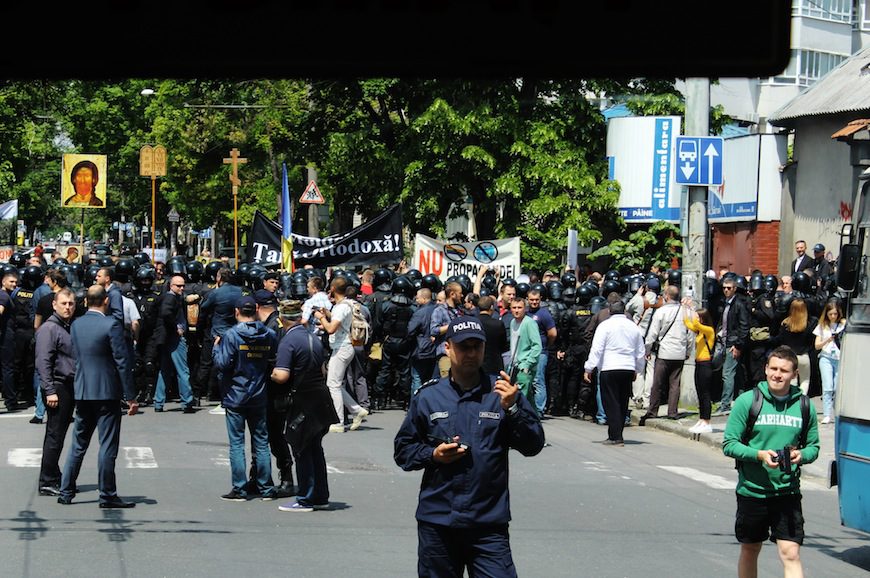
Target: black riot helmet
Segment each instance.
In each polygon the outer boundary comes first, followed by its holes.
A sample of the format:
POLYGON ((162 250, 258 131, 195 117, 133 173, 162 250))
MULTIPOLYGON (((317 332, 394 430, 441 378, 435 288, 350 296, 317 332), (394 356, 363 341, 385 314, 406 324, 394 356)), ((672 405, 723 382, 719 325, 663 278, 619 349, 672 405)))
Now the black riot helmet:
POLYGON ((578 290, 572 286, 565 288, 561 291, 561 300, 565 305, 570 307, 574 305, 576 301, 576 295, 578 290))
POLYGON ((97 264, 101 267, 108 268, 113 267, 115 263, 111 257, 112 256, 104 255, 97 259, 97 264))
POLYGON ((461 286, 463 291, 463 295, 466 295, 472 292, 473 284, 469 276, 465 274, 460 274, 462 275, 457 276, 456 280, 461 286))
POLYGON ((25 254, 21 252, 16 252, 10 256, 8 263, 15 266, 17 270, 18 269, 24 268, 26 264, 27 258, 25 254))
POLYGON ((561 282, 554 280, 549 280, 545 285, 550 299, 554 301, 560 301, 562 297, 563 288, 561 282))
POLYGON ((792 286, 793 290, 804 294, 810 294, 812 291, 812 279, 807 274, 802 271, 797 271, 792 278, 792 286))
POLYGON ((416 291, 413 284, 413 281, 404 275, 400 275, 394 279, 391 283, 390 291, 392 295, 402 295, 410 299, 414 298, 416 291))
POLYGON ((94 264, 87 267, 84 272, 83 281, 83 285, 86 289, 90 287, 94 284, 96 275, 102 267, 96 264, 94 264))
POLYGON ((347 270, 344 275, 349 284, 354 286, 359 291, 361 287, 361 280, 356 272, 352 270, 347 270))
POLYGON ((231 272, 229 281, 233 286, 243 287, 245 283, 246 279, 246 273, 240 269, 233 269, 231 272))
POLYGON ((488 288, 484 286, 485 287, 481 287, 479 295, 480 297, 487 296, 491 296, 495 293, 494 292, 488 288))
POLYGON ((604 276, 604 280, 606 281, 611 280, 618 281, 620 277, 619 271, 615 270, 616 269, 611 269, 606 272, 604 276))
POLYGON ((34 265, 29 265, 24 269, 24 273, 21 277, 22 287, 27 290, 33 290, 43 283, 45 274, 41 266, 34 265))
POLYGON ((565 288, 570 287, 576 287, 577 283, 577 279, 576 275, 572 272, 566 272, 561 276, 560 281, 565 288))
POLYGON ((628 284, 628 291, 635 294, 646 281, 645 276, 638 274, 630 276, 628 284))
POLYGON ((682 274, 681 270, 677 269, 670 269, 667 273, 667 284, 676 286, 681 288, 682 278, 682 274))
POLYGON ((752 293, 756 294, 760 294, 764 289, 764 275, 760 272, 756 272, 751 275, 749 283, 749 289, 752 293))
POLYGON ((408 270, 404 275, 413 282, 419 280, 421 280, 423 276, 421 272, 417 269, 412 268, 408 270))
POLYGON ((484 275, 481 281, 481 288, 485 288, 493 292, 497 291, 498 282, 494 275, 488 273, 484 275))
POLYGON ((115 265, 115 271, 114 279, 122 283, 126 283, 130 281, 132 276, 134 275, 138 267, 137 262, 132 257, 125 257, 120 259, 115 265))
POLYGON ((612 292, 620 293, 620 285, 618 280, 609 279, 605 281, 603 285, 603 295, 608 295, 612 292))
POLYGON ((767 294, 772 295, 775 293, 779 283, 777 278, 774 274, 769 274, 764 277, 764 289, 767 294))
POLYGON ((537 290, 539 293, 542 301, 549 300, 549 292, 545 284, 541 283, 536 283, 531 285, 530 286, 530 290, 537 290))
POLYGON ((601 311, 605 307, 607 306, 607 300, 603 297, 597 295, 592 297, 589 303, 591 312, 594 315, 601 311))
POLYGON ((598 297, 588 285, 584 284, 578 290, 577 288, 576 302, 581 305, 589 305, 594 297, 598 297))
POLYGON ((52 263, 52 265, 59 265, 57 266, 66 265, 70 265, 69 260, 63 257, 59 257, 55 259, 54 259, 52 263))
POLYGON ((527 296, 531 286, 527 283, 523 282, 516 285, 516 296, 519 298, 525 299, 527 296))
POLYGON ((295 299, 301 299, 303 300, 308 298, 307 283, 309 278, 303 273, 298 271, 292 274, 291 283, 289 289, 291 296, 295 299))
POLYGON ((140 266, 133 277, 132 283, 136 289, 143 290, 152 288, 155 280, 156 280, 156 271, 153 267, 147 266, 140 266))
POLYGON ((516 287, 518 283, 515 279, 511 278, 507 278, 503 280, 502 279, 501 285, 504 286, 511 286, 516 287))
POLYGON ((437 275, 431 273, 424 276, 421 280, 422 287, 430 290, 433 294, 437 294, 439 292, 443 289, 443 283, 437 275))
POLYGON ((590 291, 593 296, 599 295, 601 292, 601 288, 595 281, 591 280, 586 280, 580 287, 587 287, 590 291))
POLYGON ((180 256, 174 256, 169 259, 165 265, 165 272, 164 277, 168 279, 176 275, 183 276, 186 281, 188 278, 186 264, 186 262, 184 258, 180 256))
POLYGON ((264 279, 267 272, 264 266, 257 264, 252 264, 247 271, 247 282, 249 287, 254 291, 256 291, 264 288, 264 279))
POLYGON ((388 291, 392 281, 392 275, 390 270, 386 268, 380 268, 375 271, 372 284, 374 289, 378 291, 388 291))
POLYGON ((248 274, 252 264, 246 263, 240 263, 236 271, 238 276, 240 280, 239 286, 245 286, 249 283, 248 274))
POLYGON ((216 283, 218 271, 225 266, 223 264, 220 260, 216 260, 210 262, 204 266, 203 277, 207 283, 211 283, 212 284, 216 283))
POLYGON ((134 255, 134 259, 137 261, 140 266, 151 262, 150 256, 145 252, 141 252, 134 255))
POLYGON ((70 282, 70 285, 77 287, 81 286, 83 281, 84 273, 84 266, 80 263, 73 263, 68 265, 75 279, 75 280, 70 282))
POLYGON ((205 267, 200 261, 196 260, 190 260, 186 265, 186 269, 188 281, 192 283, 199 283, 202 281, 205 267))
POLYGON ((734 280, 736 288, 738 293, 746 294, 748 290, 748 283, 744 276, 740 275, 735 275, 734 280))

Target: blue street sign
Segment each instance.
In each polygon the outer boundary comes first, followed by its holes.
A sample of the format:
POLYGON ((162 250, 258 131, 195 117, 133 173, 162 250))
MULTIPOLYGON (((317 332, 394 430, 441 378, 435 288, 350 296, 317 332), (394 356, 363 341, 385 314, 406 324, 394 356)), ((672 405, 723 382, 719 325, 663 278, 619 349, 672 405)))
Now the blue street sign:
POLYGON ((720 137, 676 137, 676 183, 683 185, 706 186, 721 186, 723 182, 723 145, 724 139, 720 137))

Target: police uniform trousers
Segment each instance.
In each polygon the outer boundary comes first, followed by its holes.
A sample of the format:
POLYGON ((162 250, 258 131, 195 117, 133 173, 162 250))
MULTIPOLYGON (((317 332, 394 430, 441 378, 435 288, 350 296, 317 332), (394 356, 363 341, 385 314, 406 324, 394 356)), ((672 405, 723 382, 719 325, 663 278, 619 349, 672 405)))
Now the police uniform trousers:
POLYGON ((398 402, 404 402, 408 400, 410 393, 410 384, 411 380, 410 371, 410 359, 413 348, 413 343, 410 339, 398 337, 388 337, 384 340, 382 352, 382 361, 375 386, 375 396, 382 398, 388 398, 398 402), (395 382, 393 378, 395 373, 395 382))
POLYGON ((429 578, 462 578, 464 569, 467 569, 469 578, 492 577, 505 578, 516 577, 516 571, 512 557, 507 524, 472 528, 454 528, 418 521, 418 576, 429 578))
POLYGON ((15 387, 14 370, 14 356, 15 352, 14 331, 10 328, 5 331, 0 337, 0 378, 2 378, 2 390, 4 399, 7 407, 18 402, 17 392, 15 387))

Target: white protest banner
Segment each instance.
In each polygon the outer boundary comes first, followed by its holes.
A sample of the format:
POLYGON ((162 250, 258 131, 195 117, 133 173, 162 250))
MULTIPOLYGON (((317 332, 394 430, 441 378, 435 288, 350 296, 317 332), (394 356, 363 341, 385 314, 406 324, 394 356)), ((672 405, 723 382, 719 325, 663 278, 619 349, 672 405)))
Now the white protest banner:
POLYGON ((419 234, 416 234, 413 258, 413 267, 419 270, 423 275, 436 274, 442 281, 452 276, 466 274, 474 281, 479 269, 482 273, 491 268, 498 271, 501 279, 516 278, 520 273, 520 242, 519 237, 495 240, 487 240, 464 243, 450 243, 419 234))

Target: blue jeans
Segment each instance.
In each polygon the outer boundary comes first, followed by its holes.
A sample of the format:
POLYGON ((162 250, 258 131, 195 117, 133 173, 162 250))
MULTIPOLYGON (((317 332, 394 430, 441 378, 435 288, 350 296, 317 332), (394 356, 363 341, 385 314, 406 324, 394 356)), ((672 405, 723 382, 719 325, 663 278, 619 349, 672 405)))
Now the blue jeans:
POLYGON ((422 359, 411 357, 411 395, 413 396, 423 383, 427 382, 436 377, 441 377, 435 374, 437 367, 436 362, 436 358, 424 358, 422 359))
POLYGON ((825 355, 821 355, 818 357, 822 384, 822 391, 823 411, 824 417, 833 417, 834 401, 838 374, 839 360, 834 359, 825 355))
POLYGON ((254 407, 225 408, 225 414, 229 443, 229 455, 233 488, 241 494, 246 495, 245 486, 247 481, 245 449, 245 429, 246 423, 251 435, 252 450, 256 464, 256 485, 262 496, 272 491, 271 478, 271 458, 268 440, 268 435, 266 415, 266 406, 254 407))
POLYGON ((329 502, 329 491, 327 477, 326 461, 322 445, 323 433, 313 439, 305 448, 296 455, 297 489, 297 502, 303 506, 324 505, 329 502))
POLYGON ((38 374, 38 372, 34 371, 33 383, 35 399, 35 417, 41 419, 45 417, 46 408, 40 385, 40 380, 38 374))
POLYGON ((166 343, 161 356, 161 366, 154 397, 154 408, 162 408, 166 400, 166 387, 163 374, 174 369, 178 379, 178 387, 182 405, 186 408, 192 404, 192 391, 189 379, 190 374, 187 360, 188 348, 184 337, 178 336, 177 340, 166 343))
POLYGON ((603 404, 601 393, 600 372, 598 374, 598 384, 596 388, 596 398, 597 408, 596 419, 598 423, 603 424, 607 423, 607 419, 603 404))
POLYGON ((734 395, 736 384, 738 391, 742 384, 742 370, 739 359, 735 358, 731 352, 731 347, 726 347, 725 358, 722 373, 723 386, 722 387, 722 396, 718 411, 730 409, 734 395))
POLYGON ((539 360, 534 381, 534 404, 537 410, 539 416, 543 416, 546 406, 547 398, 546 373, 546 369, 548 358, 548 354, 544 352, 539 355, 539 360))

